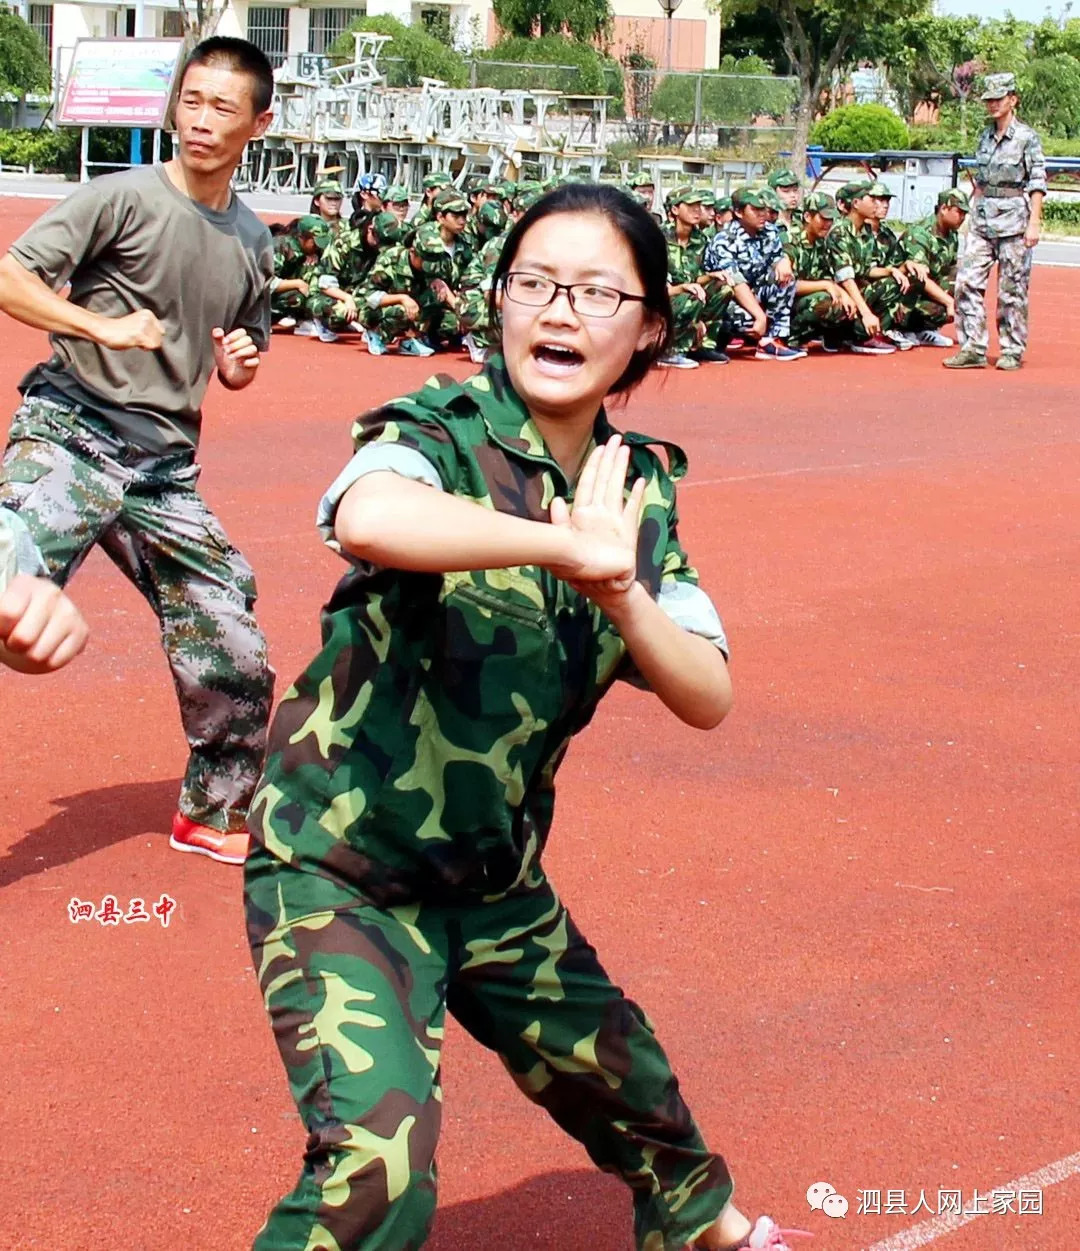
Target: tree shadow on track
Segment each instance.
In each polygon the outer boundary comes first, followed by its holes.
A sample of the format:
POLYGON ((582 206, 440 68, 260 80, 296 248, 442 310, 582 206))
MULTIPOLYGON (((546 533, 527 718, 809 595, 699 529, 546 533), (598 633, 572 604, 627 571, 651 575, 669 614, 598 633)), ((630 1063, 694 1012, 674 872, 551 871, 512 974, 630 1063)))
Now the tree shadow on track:
POLYGON ((559 1171, 534 1177, 499 1194, 438 1209, 429 1246, 431 1251, 472 1251, 476 1248, 527 1248, 531 1251, 629 1251, 633 1244, 630 1192, 620 1181, 593 1170, 559 1171))
POLYGON ((148 831, 167 834, 180 786, 178 779, 115 785, 57 798, 50 801, 58 810, 39 825, 27 831, 0 859, 0 887, 10 885, 22 879, 74 861, 148 831))

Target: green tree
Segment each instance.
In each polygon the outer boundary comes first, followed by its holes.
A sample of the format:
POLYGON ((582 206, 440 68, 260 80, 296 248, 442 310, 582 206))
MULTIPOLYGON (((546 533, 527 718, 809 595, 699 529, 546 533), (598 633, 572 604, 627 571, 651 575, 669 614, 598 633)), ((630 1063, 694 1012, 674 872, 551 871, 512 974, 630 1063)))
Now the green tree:
POLYGON ((859 152, 874 152, 904 149, 908 140, 908 128, 892 110, 880 104, 867 103, 845 105, 831 111, 814 126, 812 134, 815 142, 820 144, 828 151, 859 152))
POLYGON ((460 88, 468 85, 468 70, 462 57, 419 26, 407 26, 390 16, 360 17, 331 45, 330 55, 339 62, 351 62, 354 52, 353 32, 362 31, 392 36, 390 42, 383 46, 378 60, 391 62, 387 67, 388 80, 392 86, 417 86, 424 77, 442 80, 452 87, 460 88))
POLYGON ((493 0, 493 10, 500 28, 512 36, 527 38, 538 32, 542 36, 557 35, 567 32, 575 39, 587 42, 605 38, 611 32, 612 12, 609 0, 493 0))
POLYGON ((521 88, 544 89, 583 94, 613 95, 612 112, 619 111, 623 102, 623 79, 620 64, 590 44, 555 34, 532 39, 518 36, 505 37, 491 48, 477 52, 477 85, 504 89, 521 88), (544 70, 549 66, 574 68, 544 70), (508 63, 486 66, 483 62, 508 63))
POLYGON ((46 50, 38 36, 23 19, 0 4, 0 94, 20 98, 28 94, 49 92, 51 84, 51 74, 46 50))
POLYGON ((1037 58, 1029 61, 1018 82, 1023 102, 1023 119, 1049 136, 1067 139, 1080 137, 1080 60, 1064 52, 1037 58))
POLYGON ((821 105, 822 97, 836 75, 865 60, 876 61, 883 44, 897 22, 931 10, 930 0, 729 0, 723 6, 724 15, 736 23, 747 18, 750 26, 748 37, 755 52, 798 79, 799 97, 792 148, 792 163, 797 170, 803 168, 810 126, 821 105))

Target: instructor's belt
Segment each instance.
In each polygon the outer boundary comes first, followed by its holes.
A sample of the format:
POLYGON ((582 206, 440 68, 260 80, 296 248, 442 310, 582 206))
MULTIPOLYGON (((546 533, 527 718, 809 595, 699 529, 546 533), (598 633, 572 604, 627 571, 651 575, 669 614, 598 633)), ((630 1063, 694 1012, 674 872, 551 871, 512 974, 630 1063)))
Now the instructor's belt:
POLYGON ((1020 198, 1024 196, 1025 192, 1022 188, 1014 187, 988 187, 984 189, 983 195, 988 198, 1020 198))

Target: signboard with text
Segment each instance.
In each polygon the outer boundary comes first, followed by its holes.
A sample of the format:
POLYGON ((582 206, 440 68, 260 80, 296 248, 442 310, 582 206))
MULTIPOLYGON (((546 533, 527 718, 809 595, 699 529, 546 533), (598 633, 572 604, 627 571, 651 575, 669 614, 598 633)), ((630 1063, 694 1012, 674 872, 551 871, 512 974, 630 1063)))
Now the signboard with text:
POLYGON ((151 129, 164 126, 183 44, 181 39, 116 38, 79 40, 76 44, 57 119, 58 125, 93 126, 127 126, 151 129))

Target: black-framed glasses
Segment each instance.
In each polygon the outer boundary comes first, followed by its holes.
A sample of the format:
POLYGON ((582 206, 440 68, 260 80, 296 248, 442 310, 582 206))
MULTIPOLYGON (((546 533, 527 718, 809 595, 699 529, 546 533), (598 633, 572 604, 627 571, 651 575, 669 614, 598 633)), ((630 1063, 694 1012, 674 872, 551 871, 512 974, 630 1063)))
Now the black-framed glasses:
POLYGON ((647 297, 592 283, 562 284, 543 276, 523 271, 516 271, 505 274, 502 284, 506 297, 516 303, 536 307, 551 305, 559 291, 565 291, 572 309, 581 315, 599 318, 610 318, 617 313, 624 302, 644 302, 647 297))

